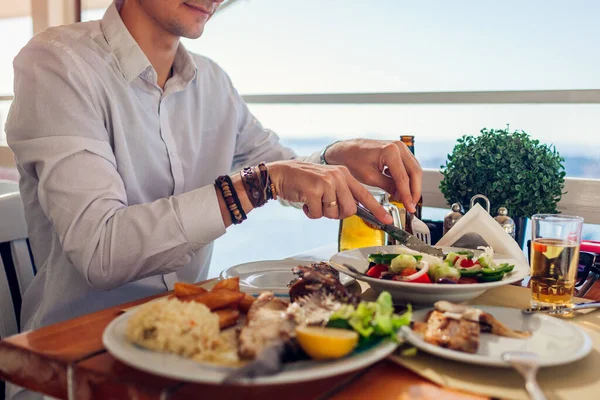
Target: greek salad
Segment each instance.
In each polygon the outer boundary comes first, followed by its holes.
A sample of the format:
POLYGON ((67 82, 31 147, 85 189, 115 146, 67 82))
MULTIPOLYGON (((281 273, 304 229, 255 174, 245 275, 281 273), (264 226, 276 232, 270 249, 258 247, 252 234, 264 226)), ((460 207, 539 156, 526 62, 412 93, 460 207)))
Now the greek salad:
POLYGON ((484 251, 476 257, 474 252, 469 250, 450 252, 445 255, 444 259, 403 248, 400 253, 389 254, 377 253, 368 255, 370 263, 366 275, 375 278, 414 283, 461 284, 483 283, 499 281, 503 279, 505 275, 514 269, 514 265, 506 263, 497 264, 493 261, 494 253, 492 247, 479 247, 484 251))

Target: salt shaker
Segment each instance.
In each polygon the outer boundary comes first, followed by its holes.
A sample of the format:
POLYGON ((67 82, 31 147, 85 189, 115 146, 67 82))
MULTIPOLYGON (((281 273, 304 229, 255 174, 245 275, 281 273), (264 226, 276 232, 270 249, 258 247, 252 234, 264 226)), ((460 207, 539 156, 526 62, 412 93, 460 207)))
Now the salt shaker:
POLYGON ((451 212, 447 213, 444 219, 443 228, 443 235, 445 235, 455 224, 464 214, 462 212, 462 206, 458 203, 453 203, 451 207, 451 212))
POLYGON ((498 215, 494 218, 511 237, 515 239, 515 223, 513 219, 508 215, 508 210, 504 207, 500 207, 498 210, 498 215))

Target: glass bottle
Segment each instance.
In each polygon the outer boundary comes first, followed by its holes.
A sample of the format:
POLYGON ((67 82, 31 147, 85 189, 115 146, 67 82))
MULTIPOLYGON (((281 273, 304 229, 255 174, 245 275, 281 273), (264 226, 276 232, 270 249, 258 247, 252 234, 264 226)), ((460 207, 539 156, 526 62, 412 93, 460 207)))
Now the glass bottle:
MULTIPOLYGON (((390 202, 394 205, 400 210, 402 226, 405 227, 404 229, 412 233, 411 231, 411 227, 407 225, 406 210, 404 204, 390 195, 390 202)), ((400 140, 406 145, 413 155, 415 154, 414 142, 415 142, 413 135, 400 135, 400 140)), ((418 219, 422 219, 422 210, 423 198, 422 195, 416 205, 416 210, 414 214, 418 219)))
MULTIPOLYGON (((353 215, 340 221, 338 239, 338 251, 343 251, 358 248, 376 246, 384 246, 388 244, 390 239, 386 233, 376 227, 372 226, 356 215, 353 215)), ((394 226, 400 227, 400 219, 398 209, 387 201, 387 194, 381 189, 370 187, 369 191, 375 198, 390 214, 394 221, 394 226)))

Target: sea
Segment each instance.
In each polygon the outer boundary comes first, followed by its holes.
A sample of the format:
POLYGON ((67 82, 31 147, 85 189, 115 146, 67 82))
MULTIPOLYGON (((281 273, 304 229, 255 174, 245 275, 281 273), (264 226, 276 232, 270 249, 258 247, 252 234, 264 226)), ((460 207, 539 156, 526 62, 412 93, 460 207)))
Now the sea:
MULTIPOLYGON (((307 218, 302 210, 284 206, 277 202, 272 202, 252 212, 244 223, 228 228, 227 233, 216 241, 208 277, 216 277, 225 269, 243 263, 262 260, 275 260, 289 257, 316 248, 337 243, 339 222, 327 219, 312 220, 307 218)), ((565 159, 564 165, 568 176, 574 177, 596 179, 600 178, 600 153, 583 150, 569 144, 556 144, 557 149, 565 159)), ((417 139, 415 144, 417 157, 423 168, 439 169, 455 145, 455 141, 439 141, 433 142, 421 141, 417 139)), ((324 136, 319 138, 304 139, 300 138, 282 138, 282 143, 292 148, 300 155, 308 155, 320 150, 326 145, 336 140, 335 137, 324 136)), ((425 207, 423 211, 423 218, 440 222, 449 210, 425 207)), ((600 240, 600 225, 585 224, 583 238, 589 240, 600 240)), ((526 237, 530 234, 527 226, 526 237)))

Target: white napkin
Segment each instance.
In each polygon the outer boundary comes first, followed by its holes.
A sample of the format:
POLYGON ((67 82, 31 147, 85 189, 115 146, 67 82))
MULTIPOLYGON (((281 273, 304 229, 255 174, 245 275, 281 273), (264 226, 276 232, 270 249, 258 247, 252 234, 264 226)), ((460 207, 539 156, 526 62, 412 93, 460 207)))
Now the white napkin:
POLYGON ((477 234, 497 253, 509 255, 516 260, 521 262, 527 266, 528 261, 523 251, 512 237, 506 233, 499 223, 486 211, 477 203, 460 219, 456 223, 436 244, 436 246, 452 246, 467 234, 477 234))

